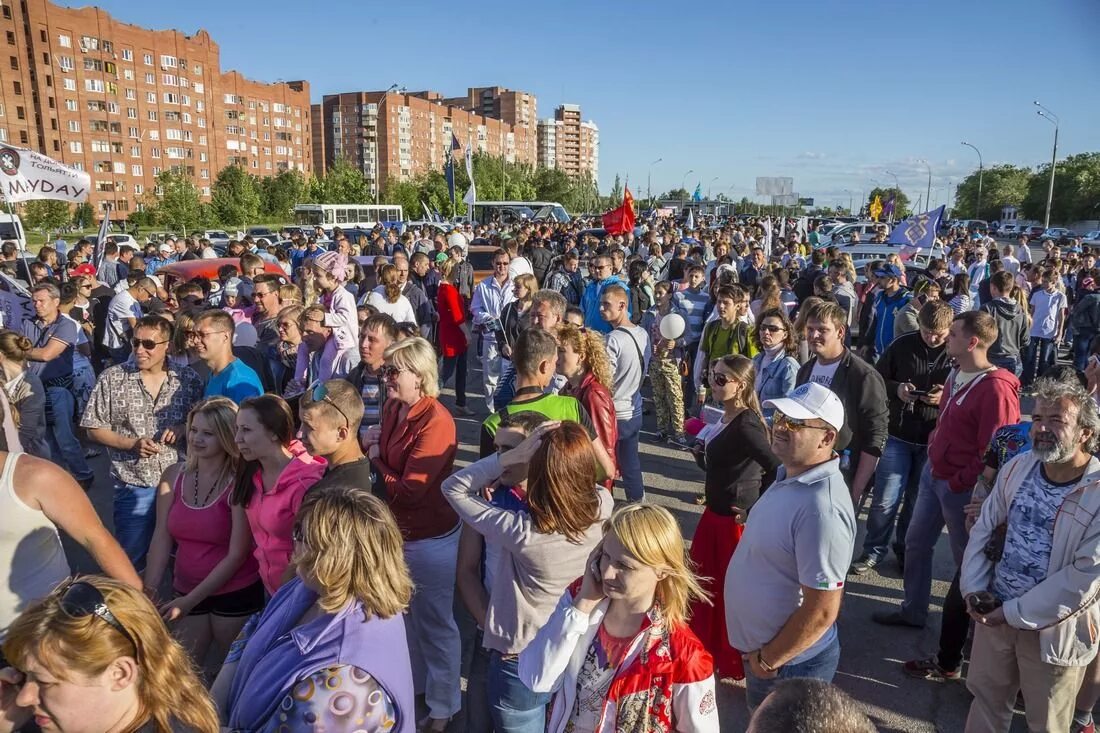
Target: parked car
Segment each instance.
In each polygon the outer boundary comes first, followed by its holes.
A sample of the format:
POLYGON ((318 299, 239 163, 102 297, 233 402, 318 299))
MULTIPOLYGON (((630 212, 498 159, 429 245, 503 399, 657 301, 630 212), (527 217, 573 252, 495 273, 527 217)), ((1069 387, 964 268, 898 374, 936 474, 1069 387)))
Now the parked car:
POLYGON ((1050 239, 1056 241, 1064 238, 1077 237, 1079 236, 1075 231, 1062 227, 1052 227, 1047 229, 1040 235, 1040 239, 1050 239))
MULTIPOLYGON (((176 283, 187 282, 197 277, 213 281, 217 279, 218 270, 225 265, 233 265, 240 272, 240 263, 239 258, 216 258, 212 259, 202 259, 176 262, 163 266, 157 270, 157 275, 162 277, 164 287, 170 291, 176 283)), ((285 272, 279 264, 265 261, 265 272, 285 276, 285 272)))
POLYGON ((1030 225, 1022 228, 1019 233, 1027 236, 1031 239, 1036 239, 1040 238, 1046 230, 1044 227, 1036 225, 1030 225))
POLYGON ((254 239, 260 237, 268 238, 270 240, 279 240, 278 233, 268 227, 249 227, 246 232, 246 235, 250 235, 254 239))
POLYGON ((1003 238, 1011 238, 1016 236, 1020 227, 1017 223, 1007 223, 1002 225, 1001 225, 997 231, 997 235, 1003 238))
POLYGON ((1085 234, 1082 243, 1087 245, 1094 246, 1100 245, 1100 230, 1093 230, 1085 234))
POLYGON ((860 242, 867 242, 874 237, 877 232, 883 230, 888 236, 892 227, 886 223, 867 220, 841 225, 830 231, 828 235, 820 238, 818 248, 823 247, 846 244, 852 241, 853 234, 858 234, 860 242))

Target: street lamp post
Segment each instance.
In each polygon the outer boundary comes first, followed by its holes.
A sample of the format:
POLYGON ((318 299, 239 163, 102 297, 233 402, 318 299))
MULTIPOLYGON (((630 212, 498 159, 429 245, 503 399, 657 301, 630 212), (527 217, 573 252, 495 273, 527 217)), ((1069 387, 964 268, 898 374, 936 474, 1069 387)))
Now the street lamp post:
POLYGON ((382 108, 386 101, 389 93, 398 89, 399 85, 396 82, 384 91, 378 105, 375 133, 374 152, 374 158, 375 168, 372 182, 373 186, 374 199, 374 203, 378 205, 381 173, 380 168, 380 156, 379 149, 380 145, 378 131, 381 126, 381 118, 382 108))
POLYGON ((849 195, 849 206, 848 210, 850 216, 853 209, 853 191, 846 189, 842 190, 849 195))
POLYGON ((1044 228, 1049 228, 1055 175, 1059 126, 1060 126, 1059 120, 1057 116, 1038 102, 1034 100, 1034 105, 1038 106, 1037 114, 1052 123, 1055 127, 1051 167, 1044 223, 1044 228))
POLYGON ((918 162, 923 162, 926 166, 928 170, 928 175, 926 192, 925 199, 930 201, 932 172, 931 173, 930 163, 926 160, 922 159, 918 162))
POLYGON ((900 206, 900 184, 897 175, 888 170, 885 173, 895 178, 895 200, 894 209, 891 213, 891 222, 895 221, 897 208, 900 206))
POLYGON ((647 175, 647 197, 650 201, 650 205, 652 208, 653 203, 651 185, 651 175, 652 167, 658 163, 662 162, 663 158, 659 158, 649 164, 649 171, 647 175))
POLYGON ((686 189, 684 188, 686 184, 686 180, 687 176, 693 173, 693 170, 688 170, 684 175, 682 179, 681 190, 682 193, 681 198, 681 215, 685 206, 685 199, 686 189))
POLYGON ((719 180, 719 176, 715 176, 708 184, 708 190, 707 195, 708 201, 711 197, 713 183, 719 180))
POLYGON ((969 142, 963 141, 962 144, 975 150, 979 158, 979 176, 977 198, 977 203, 975 211, 975 218, 981 219, 981 210, 982 184, 984 165, 982 155, 979 149, 969 142))

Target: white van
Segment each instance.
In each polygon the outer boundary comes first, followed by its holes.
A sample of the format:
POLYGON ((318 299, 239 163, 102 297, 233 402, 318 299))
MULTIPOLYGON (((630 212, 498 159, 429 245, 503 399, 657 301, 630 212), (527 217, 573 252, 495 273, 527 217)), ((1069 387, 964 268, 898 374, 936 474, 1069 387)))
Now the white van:
POLYGON ((5 212, 0 213, 0 241, 16 241, 20 249, 26 250, 27 246, 26 234, 19 216, 5 212))

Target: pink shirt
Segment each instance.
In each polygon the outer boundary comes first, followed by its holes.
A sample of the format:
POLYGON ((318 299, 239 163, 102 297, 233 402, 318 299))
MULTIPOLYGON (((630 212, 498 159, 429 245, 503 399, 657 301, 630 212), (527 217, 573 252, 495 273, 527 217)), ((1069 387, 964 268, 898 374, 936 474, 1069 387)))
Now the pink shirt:
MULTIPOLYGON (((229 486, 224 487, 219 497, 211 504, 200 509, 188 505, 181 492, 182 471, 174 483, 172 504, 169 511, 167 528, 177 547, 173 575, 173 587, 179 593, 186 594, 194 590, 228 554, 232 530, 232 511, 228 501, 230 493, 229 486)), ((259 576, 256 560, 249 555, 242 563, 234 575, 221 587, 211 595, 218 595, 239 590, 255 583, 259 576)))
POLYGON ((253 479, 254 491, 246 508, 246 512, 256 545, 255 557, 258 562, 260 578, 269 594, 274 594, 280 586, 283 574, 289 564, 293 549, 292 531, 295 519, 306 491, 323 476, 327 463, 324 458, 310 456, 300 441, 295 441, 288 447, 294 457, 283 470, 271 490, 264 490, 261 473, 258 469, 253 479))

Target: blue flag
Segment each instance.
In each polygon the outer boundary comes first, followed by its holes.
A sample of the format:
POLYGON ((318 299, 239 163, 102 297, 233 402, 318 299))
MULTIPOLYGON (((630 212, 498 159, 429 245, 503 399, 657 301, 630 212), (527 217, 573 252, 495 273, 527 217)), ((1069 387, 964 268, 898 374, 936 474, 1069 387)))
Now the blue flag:
POLYGON ((901 245, 912 256, 919 250, 931 251, 945 208, 942 206, 934 210, 914 215, 896 224, 889 237, 888 244, 901 245))
POLYGON ((692 200, 698 202, 702 200, 701 183, 698 183, 696 188, 692 196, 692 200))

